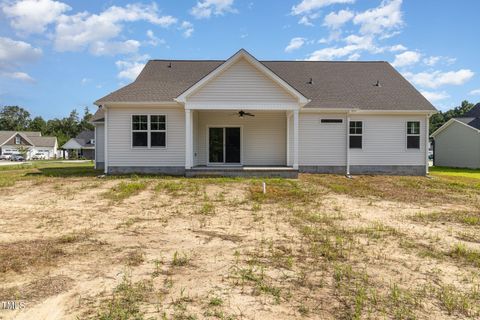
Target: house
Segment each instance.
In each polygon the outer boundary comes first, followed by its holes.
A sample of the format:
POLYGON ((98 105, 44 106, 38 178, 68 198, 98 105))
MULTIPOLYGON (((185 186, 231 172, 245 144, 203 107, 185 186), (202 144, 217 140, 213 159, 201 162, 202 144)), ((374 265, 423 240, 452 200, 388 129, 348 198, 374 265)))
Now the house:
POLYGON ((174 174, 191 176, 204 175, 276 175, 294 177, 300 172, 355 174, 383 173, 388 174, 425 175, 428 170, 427 151, 429 117, 437 110, 387 62, 259 61, 243 49, 225 61, 211 60, 150 60, 134 82, 96 101, 99 108, 94 116, 97 156, 95 165, 109 173, 136 172, 174 174))
POLYGON ((56 137, 42 136, 40 132, 9 131, 0 131, 0 155, 9 154, 24 154, 28 160, 35 156, 39 156, 45 159, 52 159, 57 157, 57 151, 58 145, 56 137))
POLYGON ((461 117, 453 118, 448 121, 431 135, 434 142, 434 165, 441 166, 465 168, 480 168, 480 102, 461 117))
POLYGON ((74 138, 72 138, 65 143, 61 148, 65 150, 69 150, 70 158, 74 153, 77 157, 91 160, 95 159, 95 131, 83 131, 74 138))

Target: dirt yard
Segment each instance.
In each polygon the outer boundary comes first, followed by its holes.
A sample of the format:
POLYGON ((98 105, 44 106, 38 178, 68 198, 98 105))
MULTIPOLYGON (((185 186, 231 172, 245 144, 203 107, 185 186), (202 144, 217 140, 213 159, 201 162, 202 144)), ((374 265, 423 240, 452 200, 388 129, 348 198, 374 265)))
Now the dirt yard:
POLYGON ((351 179, 330 175, 302 175, 298 180, 220 179, 177 179, 157 177, 118 177, 98 178, 90 166, 52 165, 44 167, 3 169, 0 173, 0 319, 339 319, 475 319, 480 317, 480 179, 475 176, 445 173, 439 170, 430 177, 380 177, 362 176, 351 179), (266 181, 267 193, 262 193, 262 181, 266 181))

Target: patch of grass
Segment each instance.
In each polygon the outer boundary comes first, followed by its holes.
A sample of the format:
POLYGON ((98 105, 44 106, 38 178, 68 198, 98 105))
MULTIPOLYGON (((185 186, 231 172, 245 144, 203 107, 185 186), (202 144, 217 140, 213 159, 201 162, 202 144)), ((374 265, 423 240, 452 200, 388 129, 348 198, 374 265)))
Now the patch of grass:
POLYGON ((123 260, 126 265, 129 266, 138 266, 142 264, 145 260, 145 253, 139 250, 135 250, 127 253, 123 260))
POLYGON ((111 189, 111 190, 104 194, 105 197, 114 201, 121 201, 125 199, 138 194, 147 187, 147 183, 144 181, 138 181, 128 182, 122 181, 111 189))
POLYGON ((22 273, 30 268, 37 268, 53 266, 58 262, 58 260, 67 255, 66 246, 73 244, 86 239, 86 235, 69 234, 58 238, 48 239, 41 239, 26 241, 20 241, 12 243, 0 243, 0 273, 4 273, 11 271, 18 273, 22 273))
POLYGON ((480 179, 480 170, 478 169, 458 168, 440 167, 436 166, 430 168, 429 171, 430 175, 443 176, 462 177, 476 179, 480 179))
POLYGON ((263 193, 262 181, 252 181, 249 188, 250 198, 254 201, 261 203, 303 203, 310 201, 314 195, 315 190, 304 185, 297 181, 282 179, 269 179, 265 181, 266 185, 266 193, 263 193))
POLYGON ((99 311, 95 316, 90 317, 91 319, 106 320, 141 320, 145 319, 145 314, 141 309, 141 304, 149 301, 154 288, 150 281, 143 281, 134 283, 129 276, 124 276, 122 283, 116 287, 110 299, 104 302, 99 311))
POLYGON ((214 215, 215 213, 215 206, 213 203, 207 202, 201 206, 197 212, 198 214, 205 215, 214 215))
POLYGON ((21 287, 0 288, 0 301, 15 300, 31 300, 44 299, 51 296, 54 296, 67 291, 74 285, 74 280, 66 276, 59 275, 61 276, 51 276, 35 280, 21 287))
POLYGON ((210 299, 209 304, 211 306, 220 306, 224 304, 223 299, 220 298, 215 296, 210 299))
POLYGON ((463 224, 472 226, 476 226, 480 225, 480 212, 468 211, 460 210, 462 211, 444 211, 428 213, 418 213, 410 217, 412 221, 423 222, 449 222, 463 224))
POLYGON ((473 265, 475 267, 480 267, 480 251, 475 250, 467 248, 465 245, 461 244, 456 244, 447 254, 447 255, 454 259, 457 259, 469 264, 473 265))
POLYGON ((180 267, 185 266, 189 264, 190 258, 185 253, 181 254, 177 251, 176 250, 173 256, 172 263, 171 261, 172 266, 180 267))
POLYGON ((456 314, 460 314, 469 317, 476 317, 480 316, 480 291, 478 286, 473 288, 465 293, 460 291, 452 285, 442 285, 437 291, 437 298, 440 302, 442 307, 447 311, 449 315, 456 314))
POLYGON ((234 266, 232 274, 235 280, 235 284, 245 285, 246 284, 254 284, 254 289, 253 294, 257 295, 262 293, 270 295, 273 297, 276 303, 280 303, 281 295, 281 289, 272 284, 267 278, 265 274, 265 269, 262 267, 251 266, 244 268, 234 266))
POLYGON ((199 183, 193 179, 189 181, 187 180, 170 180, 166 179, 158 183, 155 187, 155 191, 160 192, 164 191, 170 194, 175 195, 184 195, 192 193, 197 195, 200 189, 199 183))

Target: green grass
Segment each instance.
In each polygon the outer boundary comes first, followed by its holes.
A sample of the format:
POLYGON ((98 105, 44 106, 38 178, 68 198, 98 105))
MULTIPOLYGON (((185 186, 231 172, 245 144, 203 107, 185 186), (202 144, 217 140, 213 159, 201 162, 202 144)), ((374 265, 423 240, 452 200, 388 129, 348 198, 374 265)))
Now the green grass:
POLYGON ((144 181, 139 181, 127 182, 123 181, 115 186, 109 191, 104 194, 105 198, 110 199, 114 201, 121 201, 130 197, 138 194, 147 187, 147 183, 144 181))
POLYGON ((430 174, 434 176, 441 176, 462 177, 476 179, 480 179, 480 169, 457 168, 440 167, 431 167, 429 170, 430 174))

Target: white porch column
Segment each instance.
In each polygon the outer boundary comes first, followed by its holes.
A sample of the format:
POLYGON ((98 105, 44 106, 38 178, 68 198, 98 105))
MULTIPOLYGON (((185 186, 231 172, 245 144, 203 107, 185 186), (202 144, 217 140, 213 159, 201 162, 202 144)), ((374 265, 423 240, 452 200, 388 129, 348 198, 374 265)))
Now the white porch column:
POLYGON ((291 114, 290 112, 286 112, 287 127, 286 128, 286 142, 287 160, 287 165, 288 167, 291 163, 291 159, 290 144, 290 122, 291 114))
POLYGON ((185 133, 186 131, 185 138, 185 169, 191 169, 193 165, 193 125, 192 114, 193 112, 189 109, 185 109, 185 133))
POLYGON ((429 143, 430 145, 429 138, 429 121, 430 115, 427 115, 425 121, 425 136, 426 134, 425 141, 425 152, 426 170, 426 175, 430 174, 429 173, 429 143))
POLYGON ((346 117, 346 175, 349 176, 350 176, 350 140, 349 136, 350 116, 349 112, 347 112, 346 117))
POLYGON ((293 113, 293 169, 294 169, 298 170, 299 166, 299 127, 299 110, 294 110, 293 113))

